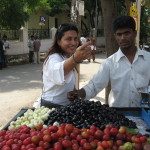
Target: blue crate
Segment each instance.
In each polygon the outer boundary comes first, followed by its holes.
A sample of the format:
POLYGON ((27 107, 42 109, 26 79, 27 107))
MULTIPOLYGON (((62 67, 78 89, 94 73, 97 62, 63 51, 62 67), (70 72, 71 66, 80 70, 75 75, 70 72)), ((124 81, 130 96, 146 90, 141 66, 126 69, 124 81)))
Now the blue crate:
POLYGON ((150 126, 150 109, 147 109, 147 110, 144 108, 142 108, 141 114, 142 118, 148 125, 149 128, 150 126))

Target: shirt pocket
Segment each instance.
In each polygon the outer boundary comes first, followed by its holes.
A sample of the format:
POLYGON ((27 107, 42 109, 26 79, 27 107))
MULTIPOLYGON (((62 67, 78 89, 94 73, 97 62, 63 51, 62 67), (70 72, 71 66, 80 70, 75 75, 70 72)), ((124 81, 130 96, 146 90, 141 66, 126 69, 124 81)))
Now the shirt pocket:
POLYGON ((148 86, 149 82, 149 78, 143 74, 142 75, 140 74, 136 74, 136 76, 135 85, 137 89, 148 86))

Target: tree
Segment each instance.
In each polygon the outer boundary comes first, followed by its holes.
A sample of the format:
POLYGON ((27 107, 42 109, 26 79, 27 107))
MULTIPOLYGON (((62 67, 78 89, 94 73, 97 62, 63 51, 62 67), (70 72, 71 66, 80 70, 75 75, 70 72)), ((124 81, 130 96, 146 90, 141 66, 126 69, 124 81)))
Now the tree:
POLYGON ((34 10, 35 6, 37 6, 39 4, 40 0, 1 0, 0 3, 0 19, 1 17, 0 22, 0 27, 3 28, 14 29, 18 29, 22 26, 23 26, 25 22, 29 19, 29 12, 30 14, 31 10, 34 10))
MULTIPOLYGON (((61 14, 59 13, 65 12, 71 19, 70 10, 71 4, 71 0, 50 0, 48 1, 49 5, 49 8, 47 9, 45 9, 47 14, 50 16, 55 16, 57 14, 61 14)), ((96 13, 95 9, 96 11, 96 4, 94 0, 94 2, 91 0, 84 0, 85 6, 85 11, 88 12, 88 15, 90 19, 90 22, 91 28, 95 28, 96 25, 95 24, 94 18, 95 18, 96 13)), ((100 2, 101 1, 97 0, 98 4, 97 5, 98 7, 97 12, 98 10, 97 14, 99 15, 101 13, 101 9, 100 2)), ((82 26, 86 29, 87 32, 88 28, 84 22, 83 21, 82 19, 81 22, 82 26)), ((78 0, 74 0, 76 1, 78 0)), ((96 18, 98 18, 97 16, 96 18)))
POLYGON ((150 12, 150 0, 144 0, 141 7, 141 15, 140 30, 140 40, 142 43, 140 44, 144 44, 143 43, 144 38, 146 38, 146 36, 150 35, 150 24, 149 20, 150 12))
MULTIPOLYGON (((112 28, 112 24, 114 19, 115 19, 117 15, 116 2, 115 0, 101 0, 102 14, 103 14, 104 22, 104 29, 105 45, 107 46, 105 46, 107 57, 111 55, 115 52, 117 51, 118 47, 118 46, 115 40, 112 28)), ((108 97, 110 90, 111 89, 110 84, 109 85, 106 89, 105 96, 105 103, 108 103, 108 97)))

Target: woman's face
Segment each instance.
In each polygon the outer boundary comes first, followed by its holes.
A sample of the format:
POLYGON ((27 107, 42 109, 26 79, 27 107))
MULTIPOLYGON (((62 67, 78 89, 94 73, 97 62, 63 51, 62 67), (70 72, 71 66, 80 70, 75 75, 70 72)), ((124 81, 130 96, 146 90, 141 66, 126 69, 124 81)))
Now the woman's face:
POLYGON ((62 39, 58 41, 58 44, 65 53, 66 56, 68 57, 75 52, 75 51, 79 44, 79 40, 77 32, 73 30, 69 30, 69 31, 64 32, 64 36, 61 38, 62 39))

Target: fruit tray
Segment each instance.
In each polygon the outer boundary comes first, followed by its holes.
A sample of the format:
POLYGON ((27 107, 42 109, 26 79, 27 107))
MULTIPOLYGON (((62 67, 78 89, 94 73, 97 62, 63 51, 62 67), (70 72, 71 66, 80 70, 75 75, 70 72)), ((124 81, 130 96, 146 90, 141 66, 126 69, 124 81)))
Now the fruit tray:
MULTIPOLYGON (((142 121, 143 123, 142 122, 142 127, 145 131, 146 128, 150 128, 150 109, 146 108, 124 108, 126 107, 122 108, 114 107, 117 111, 118 112, 124 114, 127 118, 131 118, 131 120, 136 121, 137 121, 139 118, 140 122, 139 124, 141 124, 142 121)), ((20 117, 29 109, 33 109, 34 111, 34 108, 22 108, 8 123, 0 130, 7 130, 11 122, 16 120, 18 118, 16 117, 20 117)), ((139 122, 136 122, 137 126, 139 126, 137 123, 139 122)))
POLYGON ((35 108, 22 108, 9 122, 0 130, 7 130, 9 126, 12 121, 16 121, 17 119, 17 117, 23 116, 24 113, 29 109, 35 110, 33 109, 35 108))

